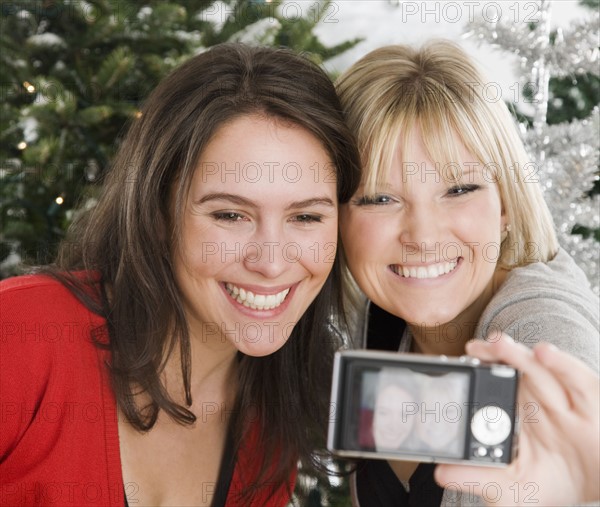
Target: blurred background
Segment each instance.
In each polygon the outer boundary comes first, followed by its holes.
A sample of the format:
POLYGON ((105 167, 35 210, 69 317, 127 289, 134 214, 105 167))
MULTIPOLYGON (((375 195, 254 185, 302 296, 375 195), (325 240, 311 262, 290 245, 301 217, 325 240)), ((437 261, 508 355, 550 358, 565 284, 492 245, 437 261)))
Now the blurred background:
MULTIPOLYGON (((192 0, 187 2, 119 0, 45 1, 1 2, 0 34, 0 279, 21 273, 29 266, 50 262, 65 231, 80 209, 93 207, 103 177, 128 125, 135 122, 145 96, 170 70, 190 56, 220 42, 233 41, 289 47, 320 63, 333 79, 358 58, 377 47, 395 43, 420 44, 433 36, 459 41, 479 63, 492 82, 486 91, 490 100, 504 100, 513 111, 558 228, 561 242, 578 261, 598 293, 598 242, 600 238, 599 130, 598 106, 600 102, 599 23, 600 0, 523 1, 291 0, 192 0)), ((347 481, 301 475, 296 496, 301 506, 348 506, 347 481)))
POLYGON ((1 3, 0 73, 1 77, 0 120, 0 278, 18 274, 29 265, 50 262, 66 229, 79 210, 94 205, 99 185, 126 128, 137 117, 142 100, 164 75, 186 58, 222 41, 234 41, 291 47, 323 65, 332 78, 370 50, 389 43, 419 44, 432 36, 458 40, 475 57, 492 82, 488 90, 490 100, 504 100, 510 106, 536 163, 564 245, 571 251, 597 288, 598 284, 598 209, 598 132, 597 109, 600 91, 598 52, 598 14, 600 0, 527 1, 289 0, 194 0, 185 2, 120 0, 47 0, 1 3))

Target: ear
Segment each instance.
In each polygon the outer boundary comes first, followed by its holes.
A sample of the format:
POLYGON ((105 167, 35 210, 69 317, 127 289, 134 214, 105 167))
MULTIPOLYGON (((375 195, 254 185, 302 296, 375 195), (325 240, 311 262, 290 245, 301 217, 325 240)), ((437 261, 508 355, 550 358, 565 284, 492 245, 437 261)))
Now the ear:
POLYGON ((501 218, 500 226, 500 230, 503 231, 506 229, 507 224, 511 223, 510 222, 506 213, 505 207, 503 202, 501 202, 501 214, 500 218, 501 218))
POLYGON ((500 220, 500 225, 501 243, 503 243, 506 239, 510 230, 511 226, 509 218, 506 213, 504 206, 502 206, 500 220))

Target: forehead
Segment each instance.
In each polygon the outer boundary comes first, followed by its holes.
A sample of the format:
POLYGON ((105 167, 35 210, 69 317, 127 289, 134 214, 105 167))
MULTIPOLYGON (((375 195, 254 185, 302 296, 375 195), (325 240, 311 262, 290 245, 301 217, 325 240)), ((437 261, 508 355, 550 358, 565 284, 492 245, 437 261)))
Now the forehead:
POLYGON ((401 180, 405 182, 413 176, 418 175, 421 181, 424 177, 438 181, 453 182, 459 180, 464 174, 481 173, 486 169, 480 155, 466 145, 464 138, 455 129, 423 124, 415 121, 407 124, 400 122, 386 133, 382 133, 379 141, 368 156, 363 177, 363 185, 368 189, 373 190, 401 180))
POLYGON ((335 171, 327 152, 318 139, 304 128, 276 119, 253 115, 240 117, 220 127, 201 154, 198 166, 194 176, 194 186, 207 188, 226 185, 231 189, 238 186, 259 185, 271 185, 273 193, 284 189, 288 191, 308 186, 327 188, 327 183, 335 183, 335 171))

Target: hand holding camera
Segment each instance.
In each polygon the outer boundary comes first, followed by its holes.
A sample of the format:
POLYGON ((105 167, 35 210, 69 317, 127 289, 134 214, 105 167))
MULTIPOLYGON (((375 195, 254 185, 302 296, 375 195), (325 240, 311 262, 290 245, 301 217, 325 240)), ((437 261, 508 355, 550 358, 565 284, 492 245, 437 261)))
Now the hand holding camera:
MULTIPOLYGON (((539 409, 533 421, 521 424, 518 456, 508 468, 496 469, 450 465, 441 465, 436 468, 435 479, 442 486, 451 483, 479 495, 486 484, 495 483, 501 486, 501 505, 518 505, 534 503, 538 505, 572 505, 600 500, 600 487, 597 480, 600 475, 600 380, 597 374, 579 360, 547 344, 540 344, 531 350, 504 335, 481 341, 470 342, 466 349, 469 354, 485 361, 501 361, 514 367, 523 373, 519 390, 519 406, 534 402, 539 409)), ((497 501, 488 504, 499 505, 497 501)))

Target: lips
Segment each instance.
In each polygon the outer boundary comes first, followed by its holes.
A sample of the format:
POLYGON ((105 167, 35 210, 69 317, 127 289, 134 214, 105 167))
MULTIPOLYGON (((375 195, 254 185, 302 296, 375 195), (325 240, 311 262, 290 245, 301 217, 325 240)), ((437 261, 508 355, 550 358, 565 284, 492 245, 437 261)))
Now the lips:
POLYGON ((282 304, 291 289, 288 288, 275 294, 262 294, 253 292, 237 286, 231 283, 226 283, 225 286, 227 291, 232 298, 242 305, 254 310, 271 310, 278 307, 282 304))
POLYGON ((426 266, 412 266, 390 265, 390 269, 396 274, 405 278, 432 279, 449 273, 455 269, 458 263, 458 259, 452 261, 433 264, 430 264, 426 266))

